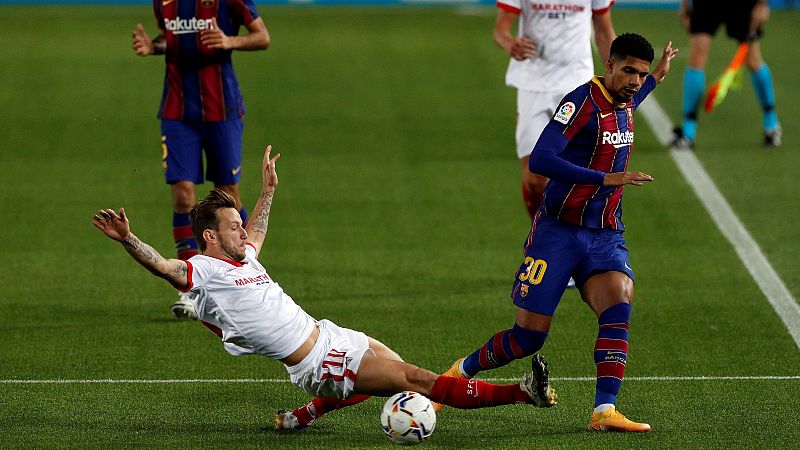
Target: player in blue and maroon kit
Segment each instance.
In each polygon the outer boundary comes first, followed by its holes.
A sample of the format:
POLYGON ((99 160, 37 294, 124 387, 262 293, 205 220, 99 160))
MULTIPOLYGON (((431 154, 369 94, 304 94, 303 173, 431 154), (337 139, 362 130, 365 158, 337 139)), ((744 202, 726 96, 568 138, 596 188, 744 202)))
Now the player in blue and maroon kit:
MULTIPOLYGON (((268 47, 270 40, 265 24, 258 14, 252 0, 154 0, 153 7, 160 34, 151 40, 141 24, 137 24, 133 37, 133 49, 140 56, 165 54, 166 66, 163 94, 158 116, 161 120, 162 163, 167 183, 171 185, 173 209, 173 234, 179 259, 186 260, 198 253, 198 245, 192 234, 189 213, 196 202, 195 185, 203 183, 205 177, 234 198, 244 221, 248 216, 240 201, 238 191, 241 170, 243 117, 245 110, 231 59, 232 50, 262 50, 268 47), (247 35, 238 36, 241 25, 248 29, 247 35), (203 150, 205 150, 207 169, 203 174, 203 150)), ((176 317, 197 319, 188 300, 182 294, 170 309, 176 317)))
MULTIPOLYGON (((628 333, 634 284, 623 233, 621 202, 623 187, 628 184, 638 186, 653 180, 647 173, 627 171, 634 138, 634 111, 646 97, 666 76, 672 59, 677 52, 668 44, 656 69, 649 73, 654 54, 652 46, 640 35, 627 33, 619 36, 612 43, 604 77, 596 77, 566 95, 535 145, 529 161, 531 171, 550 178, 542 204, 535 216, 525 246, 524 260, 517 273, 511 296, 518 309, 514 326, 496 334, 482 347, 454 364, 445 375, 471 378, 481 371, 506 365, 513 360, 533 355, 541 349, 547 336, 553 316, 571 276, 575 279, 583 299, 598 316, 599 331, 594 350, 597 374, 595 409, 589 424, 589 429, 605 431, 649 431, 650 425, 631 421, 615 410, 615 404, 622 382, 628 351, 628 333)), ((533 373, 538 375, 552 406, 557 398, 548 383, 547 364, 537 354, 532 361, 533 373)))

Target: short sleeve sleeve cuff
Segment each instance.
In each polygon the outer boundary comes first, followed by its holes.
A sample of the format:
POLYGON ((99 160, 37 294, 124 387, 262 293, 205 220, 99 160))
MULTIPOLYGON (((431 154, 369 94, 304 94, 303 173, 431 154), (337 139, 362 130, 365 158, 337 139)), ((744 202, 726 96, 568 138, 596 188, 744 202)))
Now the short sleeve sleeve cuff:
POLYGON ((602 15, 608 13, 615 2, 614 0, 592 0, 592 11, 593 15, 602 15))
POLYGON ((194 287, 193 276, 194 272, 193 265, 191 262, 187 261, 186 262, 188 268, 187 275, 187 284, 185 288, 179 290, 184 293, 189 291, 194 287))
POLYGON ((497 8, 505 10, 510 12, 514 14, 521 14, 521 5, 519 1, 515 0, 498 0, 496 3, 497 8))
POLYGON ((259 15, 254 4, 253 0, 231 0, 229 3, 229 7, 233 10, 235 15, 238 16, 242 24, 246 26, 255 20, 259 18, 259 15))

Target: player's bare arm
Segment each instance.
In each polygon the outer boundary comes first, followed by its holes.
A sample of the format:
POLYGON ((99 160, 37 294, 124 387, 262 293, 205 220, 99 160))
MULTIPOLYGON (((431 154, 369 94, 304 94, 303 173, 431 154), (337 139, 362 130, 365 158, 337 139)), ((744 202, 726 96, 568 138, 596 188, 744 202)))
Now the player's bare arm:
POLYGON ((621 172, 607 173, 604 177, 603 186, 618 186, 627 185, 642 186, 646 182, 651 182, 654 180, 652 176, 642 172, 629 172, 621 172))
POLYGON ((603 14, 592 15, 592 18, 595 40, 602 61, 607 61, 609 57, 611 44, 616 37, 616 34, 613 25, 610 11, 603 14))
POLYGON ((128 219, 122 207, 118 213, 111 209, 100 210, 93 216, 92 223, 108 237, 121 243, 128 253, 140 264, 155 275, 165 279, 178 289, 184 289, 188 283, 188 266, 185 261, 174 259, 166 259, 149 245, 141 241, 131 232, 128 219))
POLYGON ((248 34, 243 36, 228 36, 219 28, 216 18, 212 18, 212 24, 210 29, 202 31, 200 34, 201 43, 209 48, 227 50, 240 50, 249 51, 266 49, 270 43, 270 39, 268 31, 262 19, 260 18, 254 20, 247 26, 248 30, 248 34))
POLYGON ((669 41, 663 50, 662 57, 652 74, 658 84, 660 84, 665 78, 668 72, 669 72, 671 60, 676 56, 679 50, 672 48, 672 41, 669 41))
POLYGON ((164 54, 166 49, 166 39, 162 31, 156 38, 151 40, 141 23, 138 23, 132 37, 132 47, 135 53, 140 56, 146 56, 160 54, 164 54))
POLYGON ((262 189, 251 217, 248 221, 245 229, 247 233, 249 242, 255 247, 256 255, 259 254, 268 229, 268 221, 274 192, 278 184, 278 179, 276 171, 276 163, 281 155, 277 154, 273 157, 271 156, 272 146, 268 145, 266 148, 262 165, 262 189))
POLYGON ((534 57, 536 53, 536 47, 532 40, 524 36, 520 37, 511 35, 511 30, 513 23, 518 19, 518 14, 502 9, 498 9, 498 14, 495 26, 493 30, 493 36, 496 44, 502 48, 513 58, 517 60, 522 60, 534 57))

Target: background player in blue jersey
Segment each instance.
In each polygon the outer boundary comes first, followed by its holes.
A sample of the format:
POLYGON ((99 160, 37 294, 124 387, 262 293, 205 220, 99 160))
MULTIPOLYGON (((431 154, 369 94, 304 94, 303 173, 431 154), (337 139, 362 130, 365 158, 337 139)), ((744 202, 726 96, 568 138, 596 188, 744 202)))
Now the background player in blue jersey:
MULTIPOLYGON (((166 181, 171 187, 173 211, 173 234, 179 259, 187 260, 198 253, 198 245, 192 234, 189 213, 196 201, 195 186, 207 178, 234 198, 244 221, 248 213, 242 206, 238 191, 241 170, 243 117, 245 110, 231 59, 232 50, 264 50, 270 43, 268 31, 252 0, 153 0, 153 7, 160 34, 151 40, 140 23, 133 34, 133 50, 140 56, 165 54, 166 72, 160 109, 162 160, 166 181), (246 35, 238 36, 241 25, 249 31, 246 35), (207 169, 203 174, 203 150, 205 151, 207 169)), ((178 300, 170 308, 176 318, 198 318, 184 294, 180 294, 178 300)))
POLYGON ((690 45, 689 64, 684 73, 683 85, 682 124, 676 131, 675 147, 683 149, 692 149, 696 138, 699 106, 705 92, 705 68, 714 35, 721 24, 725 23, 728 36, 741 42, 752 39, 745 61, 751 76, 752 83, 763 113, 762 122, 764 133, 764 144, 769 147, 781 146, 782 132, 775 108, 775 98, 771 73, 761 54, 759 41, 762 34, 761 26, 769 19, 769 5, 767 0, 741 0, 730 2, 722 2, 707 0, 682 0, 680 16, 682 24, 690 33, 690 45))
MULTIPOLYGON (((627 170, 634 139, 634 111, 650 92, 664 79, 677 52, 668 43, 653 74, 649 73, 654 54, 652 46, 643 36, 627 33, 619 36, 612 43, 604 77, 595 77, 565 96, 535 145, 530 158, 530 170, 550 178, 542 204, 535 216, 524 248, 524 259, 516 275, 511 296, 517 309, 514 327, 496 333, 486 344, 465 358, 458 360, 445 375, 470 378, 481 371, 503 366, 514 360, 536 354, 544 344, 557 306, 571 276, 575 279, 583 299, 598 316, 599 331, 594 351, 597 374, 595 406, 589 425, 591 430, 649 431, 650 425, 627 420, 615 407, 625 368, 628 346, 628 327, 634 290, 634 277, 622 233, 621 204, 623 187, 628 184, 639 186, 654 179, 645 173, 627 170)), ((549 385, 546 363, 537 355, 533 359, 534 373, 541 375, 542 395, 553 405, 558 397, 549 385)))

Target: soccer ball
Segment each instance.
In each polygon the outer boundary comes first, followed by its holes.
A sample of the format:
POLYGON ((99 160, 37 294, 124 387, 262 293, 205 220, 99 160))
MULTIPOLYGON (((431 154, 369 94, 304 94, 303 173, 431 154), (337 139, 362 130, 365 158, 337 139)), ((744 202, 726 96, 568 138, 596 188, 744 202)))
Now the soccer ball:
POLYGON ((430 400, 421 394, 410 391, 405 391, 394 395, 386 401, 381 414, 381 423, 385 433, 393 442, 404 445, 413 445, 421 443, 431 435, 436 425, 436 413, 430 400))

